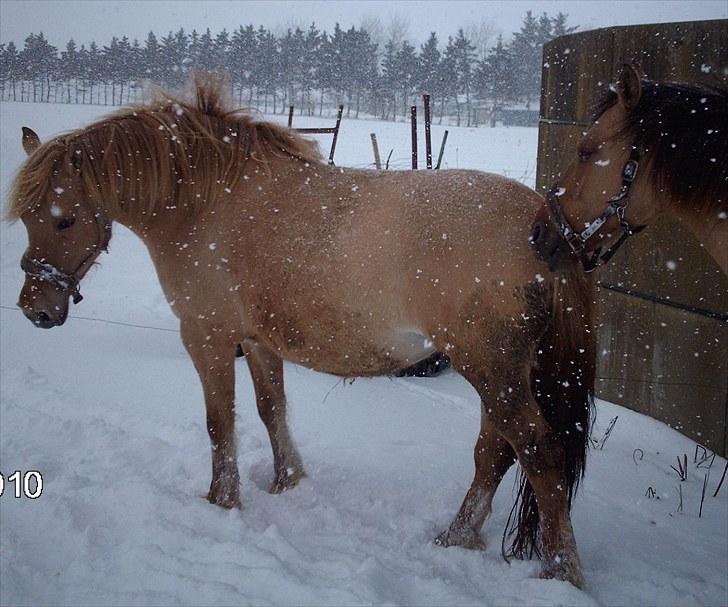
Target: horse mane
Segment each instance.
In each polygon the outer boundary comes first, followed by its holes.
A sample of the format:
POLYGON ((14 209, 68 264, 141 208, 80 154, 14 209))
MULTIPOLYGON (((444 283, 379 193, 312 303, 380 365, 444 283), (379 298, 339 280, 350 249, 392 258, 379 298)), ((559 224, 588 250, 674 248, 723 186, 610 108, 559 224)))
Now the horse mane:
POLYGON ((250 160, 266 169, 273 158, 293 158, 313 163, 322 161, 318 145, 284 126, 257 120, 248 113, 231 107, 226 100, 226 84, 223 78, 204 74, 195 76, 192 95, 178 97, 160 89, 149 102, 128 106, 84 128, 62 134, 42 145, 31 156, 17 174, 11 187, 10 205, 7 210, 7 218, 13 221, 47 197, 52 176, 63 170, 76 170, 81 178, 87 195, 97 202, 109 205, 117 204, 124 212, 153 214, 164 208, 183 207, 190 211, 213 205, 224 198, 244 176, 250 160))
MULTIPOLYGON (((641 97, 636 107, 628 112, 620 128, 618 136, 631 141, 632 145, 648 153, 653 186, 656 192, 666 192, 670 199, 706 216, 728 211, 728 95, 728 89, 702 85, 641 80, 641 97)), ((617 92, 610 87, 597 103, 594 112, 594 121, 618 102, 617 92)))

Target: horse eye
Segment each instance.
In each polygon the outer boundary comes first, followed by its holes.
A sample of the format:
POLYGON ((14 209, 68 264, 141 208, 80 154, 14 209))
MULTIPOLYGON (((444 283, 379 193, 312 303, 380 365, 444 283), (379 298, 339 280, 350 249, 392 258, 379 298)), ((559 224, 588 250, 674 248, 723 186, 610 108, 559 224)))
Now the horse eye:
POLYGON ((577 153, 579 159, 583 161, 583 160, 587 160, 593 153, 593 151, 586 149, 579 149, 577 153))
POLYGON ((75 222, 75 218, 70 217, 68 218, 64 218, 59 221, 57 227, 59 231, 63 231, 68 229, 72 227, 75 222))

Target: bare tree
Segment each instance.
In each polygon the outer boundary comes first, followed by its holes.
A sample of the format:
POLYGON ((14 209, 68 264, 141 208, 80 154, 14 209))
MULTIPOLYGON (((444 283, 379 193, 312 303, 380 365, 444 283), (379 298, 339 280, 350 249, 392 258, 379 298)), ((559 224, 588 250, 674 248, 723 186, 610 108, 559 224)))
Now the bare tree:
POLYGON ((385 29, 385 40, 388 42, 392 42, 396 48, 400 48, 403 42, 408 39, 409 27, 409 17, 399 12, 390 13, 389 21, 385 29))
POLYGON ((384 49, 386 41, 385 29, 379 16, 373 13, 371 13, 364 16, 360 22, 360 29, 368 32, 372 43, 377 45, 377 65, 380 65, 384 54, 384 49))
POLYGON ((466 38, 468 39, 475 48, 476 58, 477 61, 484 61, 496 37, 500 33, 500 29, 492 19, 481 19, 480 23, 472 23, 464 28, 466 38))

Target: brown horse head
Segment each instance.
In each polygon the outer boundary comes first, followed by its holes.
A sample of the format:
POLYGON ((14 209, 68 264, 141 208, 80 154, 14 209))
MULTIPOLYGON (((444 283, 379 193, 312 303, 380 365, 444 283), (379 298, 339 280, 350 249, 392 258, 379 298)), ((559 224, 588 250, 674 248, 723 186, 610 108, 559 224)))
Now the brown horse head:
POLYGON ((698 215, 714 222, 724 219, 728 206, 728 137, 728 92, 708 87, 670 83, 658 83, 641 79, 634 67, 624 66, 615 87, 611 87, 597 105, 594 121, 578 145, 576 157, 549 192, 547 206, 537 214, 531 237, 537 256, 548 263, 552 270, 572 269, 581 261, 588 271, 607 261, 627 237, 647 226, 663 213, 698 215))
POLYGON ((14 202, 8 213, 10 219, 20 219, 26 227, 29 245, 21 261, 21 267, 25 273, 25 280, 18 303, 27 318, 40 328, 49 328, 63 324, 67 318, 69 296, 76 302, 80 301, 79 283, 101 251, 107 247, 111 228, 88 198, 80 175, 81 165, 79 158, 69 151, 60 138, 42 146, 39 137, 30 129, 23 126, 23 146, 29 157, 26 171, 20 172, 13 185, 12 198, 14 202))

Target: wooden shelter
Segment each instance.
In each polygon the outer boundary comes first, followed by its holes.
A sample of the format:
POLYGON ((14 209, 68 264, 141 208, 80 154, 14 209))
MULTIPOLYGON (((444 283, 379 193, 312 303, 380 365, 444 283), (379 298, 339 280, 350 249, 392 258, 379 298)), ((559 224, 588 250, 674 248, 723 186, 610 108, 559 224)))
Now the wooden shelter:
MULTIPOLYGON (((720 455, 728 453, 728 280, 687 230, 664 220, 629 241, 607 266, 599 270, 598 335, 598 395, 664 421, 720 455)), ((590 122, 591 109, 599 94, 613 81, 623 63, 638 64, 650 79, 689 82, 728 86, 728 20, 707 21, 616 27, 572 34, 555 39, 544 47, 537 176, 537 189, 543 194, 576 155, 576 145, 590 122)))

